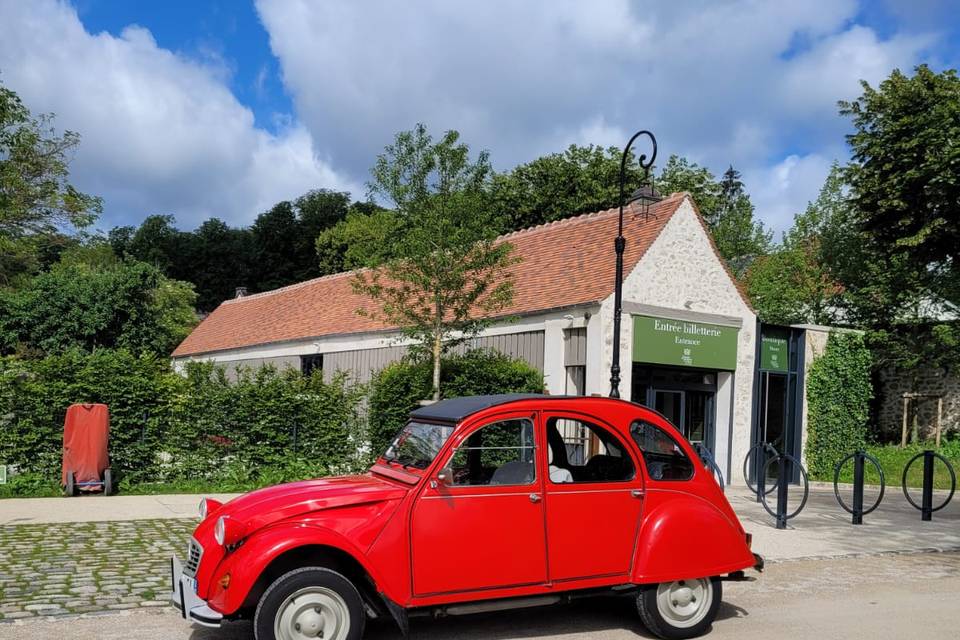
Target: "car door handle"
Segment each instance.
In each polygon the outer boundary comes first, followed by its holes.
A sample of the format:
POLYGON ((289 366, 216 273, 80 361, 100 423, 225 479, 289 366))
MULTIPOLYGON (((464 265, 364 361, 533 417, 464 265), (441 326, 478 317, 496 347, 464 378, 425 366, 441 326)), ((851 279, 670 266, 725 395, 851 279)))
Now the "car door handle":
POLYGON ((529 493, 529 500, 533 503, 537 503, 541 500, 541 496, 539 494, 535 493, 531 493, 530 495, 529 493))
POLYGON ((644 491, 639 489, 635 489, 631 491, 631 496, 639 499, 643 497, 644 495, 644 491))

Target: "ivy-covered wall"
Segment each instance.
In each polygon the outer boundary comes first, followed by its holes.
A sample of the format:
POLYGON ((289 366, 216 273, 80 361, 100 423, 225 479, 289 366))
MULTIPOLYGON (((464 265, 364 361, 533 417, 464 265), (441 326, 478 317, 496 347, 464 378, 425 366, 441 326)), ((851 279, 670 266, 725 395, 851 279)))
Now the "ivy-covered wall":
POLYGON ((847 455, 866 444, 870 407, 873 391, 871 380, 871 356, 861 334, 852 332, 832 332, 829 337, 823 355, 813 362, 806 377, 807 419, 808 428, 805 452, 808 469, 812 476, 820 478, 832 478, 834 465, 847 455))

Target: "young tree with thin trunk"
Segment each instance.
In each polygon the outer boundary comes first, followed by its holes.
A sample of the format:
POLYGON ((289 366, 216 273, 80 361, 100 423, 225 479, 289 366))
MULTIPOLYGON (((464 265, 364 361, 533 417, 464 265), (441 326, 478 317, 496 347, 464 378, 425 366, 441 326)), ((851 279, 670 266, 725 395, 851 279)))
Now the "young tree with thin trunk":
POLYGON ((452 346, 479 332, 489 322, 488 317, 503 309, 512 301, 513 285, 509 267, 515 263, 510 243, 495 242, 500 225, 490 210, 489 183, 492 172, 487 152, 481 152, 475 161, 471 161, 468 146, 460 142, 457 131, 448 131, 435 143, 422 124, 411 131, 400 132, 373 166, 369 195, 387 200, 395 207, 399 221, 391 259, 379 268, 359 272, 353 282, 355 290, 378 301, 377 311, 361 311, 396 326, 431 355, 433 363, 433 400, 440 400, 440 357, 452 346))

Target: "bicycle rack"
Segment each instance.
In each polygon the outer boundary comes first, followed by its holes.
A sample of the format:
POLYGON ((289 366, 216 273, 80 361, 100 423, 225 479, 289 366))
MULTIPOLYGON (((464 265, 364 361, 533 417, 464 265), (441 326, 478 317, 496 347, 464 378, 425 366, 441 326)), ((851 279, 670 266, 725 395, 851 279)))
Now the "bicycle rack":
POLYGON ((760 494, 768 495, 776 488, 776 484, 767 490, 765 486, 765 477, 761 470, 766 468, 765 460, 778 457, 779 453, 770 443, 762 442, 753 445, 748 451, 744 459, 743 470, 743 476, 747 485, 757 498, 757 502, 762 502, 760 494), (751 455, 755 456, 753 464, 755 472, 756 484, 751 484, 750 479, 751 455), (756 459, 756 453, 761 453, 768 458, 756 459))
POLYGON ((763 507, 770 515, 776 518, 776 529, 785 529, 788 520, 794 518, 802 511, 806 504, 809 496, 809 482, 807 473, 800 462, 793 455, 782 453, 776 457, 768 459, 762 470, 764 476, 758 476, 758 480, 762 482, 761 478, 766 475, 768 467, 775 462, 780 462, 777 485, 777 508, 774 512, 767 503, 766 495, 763 491, 758 492, 763 507), (788 471, 789 467, 788 463, 795 464, 800 470, 804 485, 803 499, 797 509, 791 513, 787 514, 788 486, 791 477, 788 471))
POLYGON ((695 443, 694 448, 703 463, 715 478, 720 486, 721 490, 725 492, 725 484, 723 475, 712 454, 702 443, 695 443))
POLYGON ((921 521, 931 521, 933 513, 942 509, 948 505, 956 491, 956 475, 952 466, 946 458, 932 450, 925 450, 912 458, 905 466, 902 477, 902 487, 905 498, 915 508, 921 511, 921 521), (945 501, 934 509, 933 505, 933 469, 934 459, 940 459, 945 465, 951 477, 951 489, 945 501), (921 457, 924 459, 922 497, 920 506, 910 497, 907 486, 907 478, 908 472, 913 463, 921 457))
POLYGON ((843 509, 852 515, 852 525, 860 525, 863 521, 863 516, 873 512, 879 506, 883 499, 885 491, 885 477, 881 466, 877 459, 862 450, 858 450, 842 459, 835 467, 834 482, 834 491, 836 499, 843 509), (864 471, 864 461, 870 461, 878 471, 880 478, 880 490, 878 498, 869 509, 863 509, 864 471), (854 491, 852 508, 847 506, 841 498, 839 490, 839 478, 842 467, 850 459, 854 459, 854 491))

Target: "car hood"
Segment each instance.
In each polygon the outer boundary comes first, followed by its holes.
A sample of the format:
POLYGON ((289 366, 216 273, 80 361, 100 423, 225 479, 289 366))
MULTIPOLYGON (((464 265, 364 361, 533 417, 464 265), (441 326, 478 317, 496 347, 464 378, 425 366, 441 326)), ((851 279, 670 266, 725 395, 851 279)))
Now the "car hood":
POLYGON ((235 498, 214 511, 204 523, 212 527, 218 517, 226 516, 244 524, 247 534, 275 522, 317 511, 341 508, 402 498, 409 488, 369 475, 337 477, 281 484, 257 490, 235 498))

